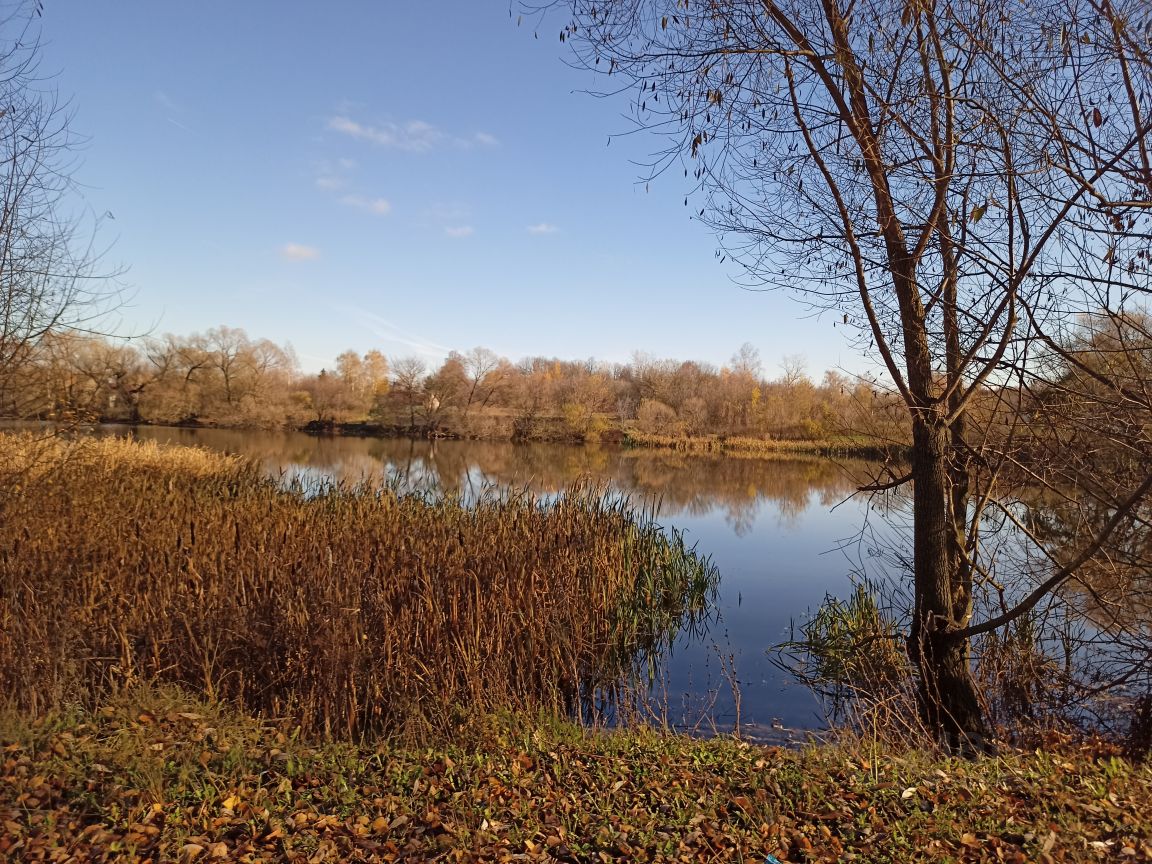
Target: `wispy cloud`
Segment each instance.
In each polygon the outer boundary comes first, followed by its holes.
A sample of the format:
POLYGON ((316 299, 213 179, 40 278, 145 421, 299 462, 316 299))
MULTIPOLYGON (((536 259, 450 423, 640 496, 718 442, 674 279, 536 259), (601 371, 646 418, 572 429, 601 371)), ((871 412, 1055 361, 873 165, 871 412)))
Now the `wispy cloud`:
POLYGON ((320 250, 315 247, 307 245, 294 243, 285 243, 280 250, 281 257, 290 261, 301 261, 314 260, 318 258, 320 254, 320 250))
POLYGON ((352 194, 341 197, 340 202, 348 206, 378 215, 387 215, 392 209, 391 203, 387 199, 380 197, 367 197, 359 195, 352 194))
POLYGON ((467 203, 460 201, 448 201, 444 202, 434 202, 426 206, 421 212, 420 218, 425 227, 430 224, 446 225, 451 224, 467 224, 471 218, 471 208, 467 203))
POLYGON ((534 235, 541 235, 558 233, 559 227, 551 223, 541 222, 527 227, 527 232, 534 235))
POLYGON ((183 107, 177 103, 164 91, 159 89, 154 91, 153 96, 153 100, 160 108, 165 116, 165 120, 170 124, 186 132, 193 133, 193 130, 189 126, 177 119, 172 115, 183 116, 185 113, 183 107))
POLYGON ((392 211, 392 205, 389 200, 381 196, 364 195, 350 190, 353 175, 359 166, 355 159, 340 158, 333 160, 323 160, 317 164, 314 182, 317 188, 328 193, 346 193, 339 196, 337 200, 343 205, 376 215, 385 215, 392 211))
POLYGON ((424 230, 441 232, 446 236, 459 239, 471 236, 475 233, 475 219, 470 205, 461 201, 431 202, 421 210, 414 224, 424 230))
POLYGON ((416 152, 427 151, 443 140, 443 133, 428 123, 418 120, 413 120, 402 124, 388 123, 378 126, 365 125, 345 116, 337 116, 329 119, 328 128, 356 139, 368 141, 381 146, 416 152))
POLYGON ((342 158, 334 160, 323 160, 319 162, 316 168, 315 185, 320 189, 327 191, 336 191, 346 188, 349 182, 349 176, 358 166, 355 160, 346 158, 342 158))
POLYGON ((165 91, 157 89, 153 95, 154 99, 165 111, 176 112, 182 110, 180 106, 175 103, 165 91))
POLYGON ((441 358, 447 355, 451 349, 432 340, 406 330, 391 322, 375 314, 361 308, 352 306, 338 306, 336 310, 350 315, 356 323, 365 326, 384 342, 399 344, 419 354, 437 358, 441 358))
POLYGON ((359 122, 344 113, 328 118, 327 128, 358 140, 362 140, 384 147, 411 152, 426 152, 438 147, 446 146, 468 149, 474 147, 493 147, 498 145, 498 139, 490 133, 481 131, 465 136, 450 134, 430 123, 417 119, 400 122, 387 121, 374 125, 359 122))

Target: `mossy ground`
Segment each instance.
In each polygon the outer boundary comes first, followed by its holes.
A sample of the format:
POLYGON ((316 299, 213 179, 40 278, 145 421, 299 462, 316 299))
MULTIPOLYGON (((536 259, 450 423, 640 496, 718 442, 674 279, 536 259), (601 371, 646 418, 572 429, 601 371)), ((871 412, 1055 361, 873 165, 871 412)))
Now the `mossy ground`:
POLYGON ((710 861, 763 862, 772 854, 782 861, 1152 861, 1152 768, 1128 764, 1105 745, 1053 741, 1051 748, 968 763, 914 753, 895 755, 864 747, 824 746, 795 751, 757 747, 729 739, 700 740, 652 731, 600 732, 526 717, 478 719, 452 744, 422 748, 306 742, 289 723, 260 722, 224 707, 195 701, 176 690, 139 689, 121 695, 94 712, 57 713, 33 721, 11 713, 0 720, 0 860, 27 861, 710 861))

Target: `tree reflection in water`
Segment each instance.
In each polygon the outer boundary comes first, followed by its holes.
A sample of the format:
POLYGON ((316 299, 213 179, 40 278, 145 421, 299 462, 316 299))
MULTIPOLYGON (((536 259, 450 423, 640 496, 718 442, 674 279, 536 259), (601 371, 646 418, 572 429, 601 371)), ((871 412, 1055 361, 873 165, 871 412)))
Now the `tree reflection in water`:
MULTIPOLYGON (((973 646, 978 680, 991 720, 1011 728, 1028 728, 1028 721, 1081 723, 1092 728, 1125 733, 1135 699, 1152 692, 1152 530, 1152 508, 1145 506, 1108 535, 1098 554, 1079 566, 1070 578, 1049 594, 1039 590, 1057 570, 1056 562, 1069 560, 1093 537, 1099 537, 1116 512, 1110 501, 1069 490, 1032 488, 1002 510, 987 509, 980 521, 982 568, 973 596, 977 620, 990 620, 1035 599, 1026 612, 997 630, 976 636, 973 646)), ((897 635, 906 634, 910 596, 911 500, 903 493, 892 491, 874 497, 873 504, 883 510, 884 531, 870 543, 871 552, 883 563, 869 571, 884 578, 867 586, 891 618, 897 635)))
MULTIPOLYGON (((727 523, 739 537, 751 531, 763 502, 772 502, 779 519, 793 523, 808 506, 814 491, 823 505, 831 507, 854 493, 853 473, 840 464, 824 459, 769 459, 677 454, 671 451, 543 444, 514 445, 502 442, 425 441, 328 437, 259 431, 139 427, 132 432, 139 437, 240 453, 260 460, 270 472, 355 482, 389 477, 415 488, 434 486, 452 494, 474 495, 490 484, 549 494, 591 477, 637 499, 657 499, 661 516, 724 514, 727 523)), ((125 427, 103 427, 122 435, 125 427)))
MULTIPOLYGON (((715 721, 725 729, 737 720, 771 736, 773 723, 808 728, 824 723, 815 698, 770 664, 765 649, 787 637, 791 621, 816 608, 827 593, 842 594, 850 590, 849 575, 882 563, 874 556, 880 544, 859 530, 867 522, 868 504, 858 499, 832 511, 851 496, 866 464, 813 459, 765 459, 679 454, 667 451, 537 444, 316 437, 295 433, 141 427, 131 435, 242 454, 259 460, 270 474, 315 481, 398 482, 410 488, 438 487, 451 494, 476 496, 494 485, 548 495, 587 479, 630 497, 636 505, 654 508, 662 523, 682 529, 720 568, 719 622, 704 639, 682 631, 656 686, 665 693, 667 714, 676 725, 715 721)), ((108 427, 109 433, 126 434, 126 428, 108 427)))

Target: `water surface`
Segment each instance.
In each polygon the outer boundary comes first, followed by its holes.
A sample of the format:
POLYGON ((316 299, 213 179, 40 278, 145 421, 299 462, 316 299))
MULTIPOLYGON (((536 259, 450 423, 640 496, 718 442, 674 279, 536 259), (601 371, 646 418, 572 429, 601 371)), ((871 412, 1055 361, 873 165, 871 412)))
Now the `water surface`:
POLYGON ((493 483, 547 494, 588 478, 656 509, 661 524, 676 527, 720 568, 721 578, 716 615, 704 636, 680 637, 654 688, 659 713, 680 728, 731 731, 738 717, 743 735, 776 739, 773 727, 800 730, 821 728, 823 718, 813 697, 769 661, 768 648, 788 637, 789 627, 830 594, 847 596, 851 573, 866 565, 874 552, 860 536, 868 516, 867 503, 851 497, 861 466, 818 459, 771 460, 562 445, 317 437, 304 434, 203 429, 103 427, 106 432, 186 445, 196 445, 257 458, 271 474, 356 481, 385 474, 415 485, 434 485, 453 493, 471 494, 493 483))

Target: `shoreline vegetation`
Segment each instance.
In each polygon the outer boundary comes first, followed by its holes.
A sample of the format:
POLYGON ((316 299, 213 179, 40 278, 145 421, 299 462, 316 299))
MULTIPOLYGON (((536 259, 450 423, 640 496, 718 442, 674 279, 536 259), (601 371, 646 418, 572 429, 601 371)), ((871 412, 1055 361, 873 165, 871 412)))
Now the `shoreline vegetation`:
POLYGON ((718 575, 713 565, 624 499, 582 485, 548 498, 490 488, 470 498, 430 492, 400 492, 385 483, 284 483, 265 475, 255 462, 195 448, 139 443, 120 438, 39 439, 26 435, 1 437, 0 602, 0 691, 14 707, 35 715, 74 699, 90 706, 104 694, 140 681, 173 683, 269 716, 293 716, 307 732, 355 739, 376 734, 421 739, 449 733, 463 711, 549 711, 562 716, 615 716, 633 709, 633 677, 685 627, 699 626, 710 612, 718 575))
POLYGON ((666 729, 631 680, 684 628, 703 624, 717 576, 711 565, 624 502, 583 487, 551 500, 491 492, 466 503, 450 496, 402 495, 386 485, 299 484, 272 481, 248 460, 194 448, 81 436, 74 440, 26 434, 0 437, 0 693, 0 856, 15 860, 158 861, 558 861, 563 862, 782 861, 1152 861, 1152 768, 1126 760, 1115 743, 1038 734, 1027 747, 973 763, 947 759, 874 728, 789 751, 720 736, 702 740, 666 729))
POLYGON ((480 346, 464 353, 453 351, 435 368, 418 357, 386 357, 378 351, 341 353, 333 366, 313 375, 302 372, 290 348, 248 336, 242 329, 218 327, 203 333, 122 342, 74 333, 48 337, 4 390, 0 416, 17 420, 224 428, 290 429, 333 434, 530 442, 596 443, 746 454, 798 453, 869 456, 906 448, 911 436, 894 393, 876 380, 828 371, 818 381, 808 377, 801 358, 785 358, 778 377, 765 376, 757 350, 745 344, 725 366, 637 355, 626 364, 530 357, 514 363, 480 346))
POLYGON ((856 436, 829 437, 817 439, 779 439, 702 434, 698 435, 664 435, 641 432, 633 429, 608 429, 601 432, 593 439, 575 435, 560 435, 519 438, 493 438, 473 439, 450 430, 426 429, 365 423, 320 423, 312 422, 296 430, 310 434, 355 437, 466 440, 508 440, 514 443, 545 443, 598 444, 631 448, 665 449, 687 454, 727 455, 747 457, 808 456, 887 460, 906 457, 908 445, 896 443, 889 444, 856 436))
MULTIPOLYGON (((313 421, 280 431, 292 431, 322 437, 374 438, 380 439, 480 441, 520 443, 547 443, 675 451, 686 455, 729 456, 739 458, 784 458, 825 457, 885 461, 907 460, 910 444, 878 441, 861 436, 844 436, 815 439, 779 439, 716 435, 658 435, 623 429, 606 430, 593 438, 561 432, 550 434, 545 432, 532 437, 478 437, 461 434, 449 429, 432 429, 362 422, 326 423, 313 421)), ((253 428, 199 421, 166 423, 130 422, 113 418, 98 418, 81 425, 102 425, 151 428, 244 430, 253 428)))

